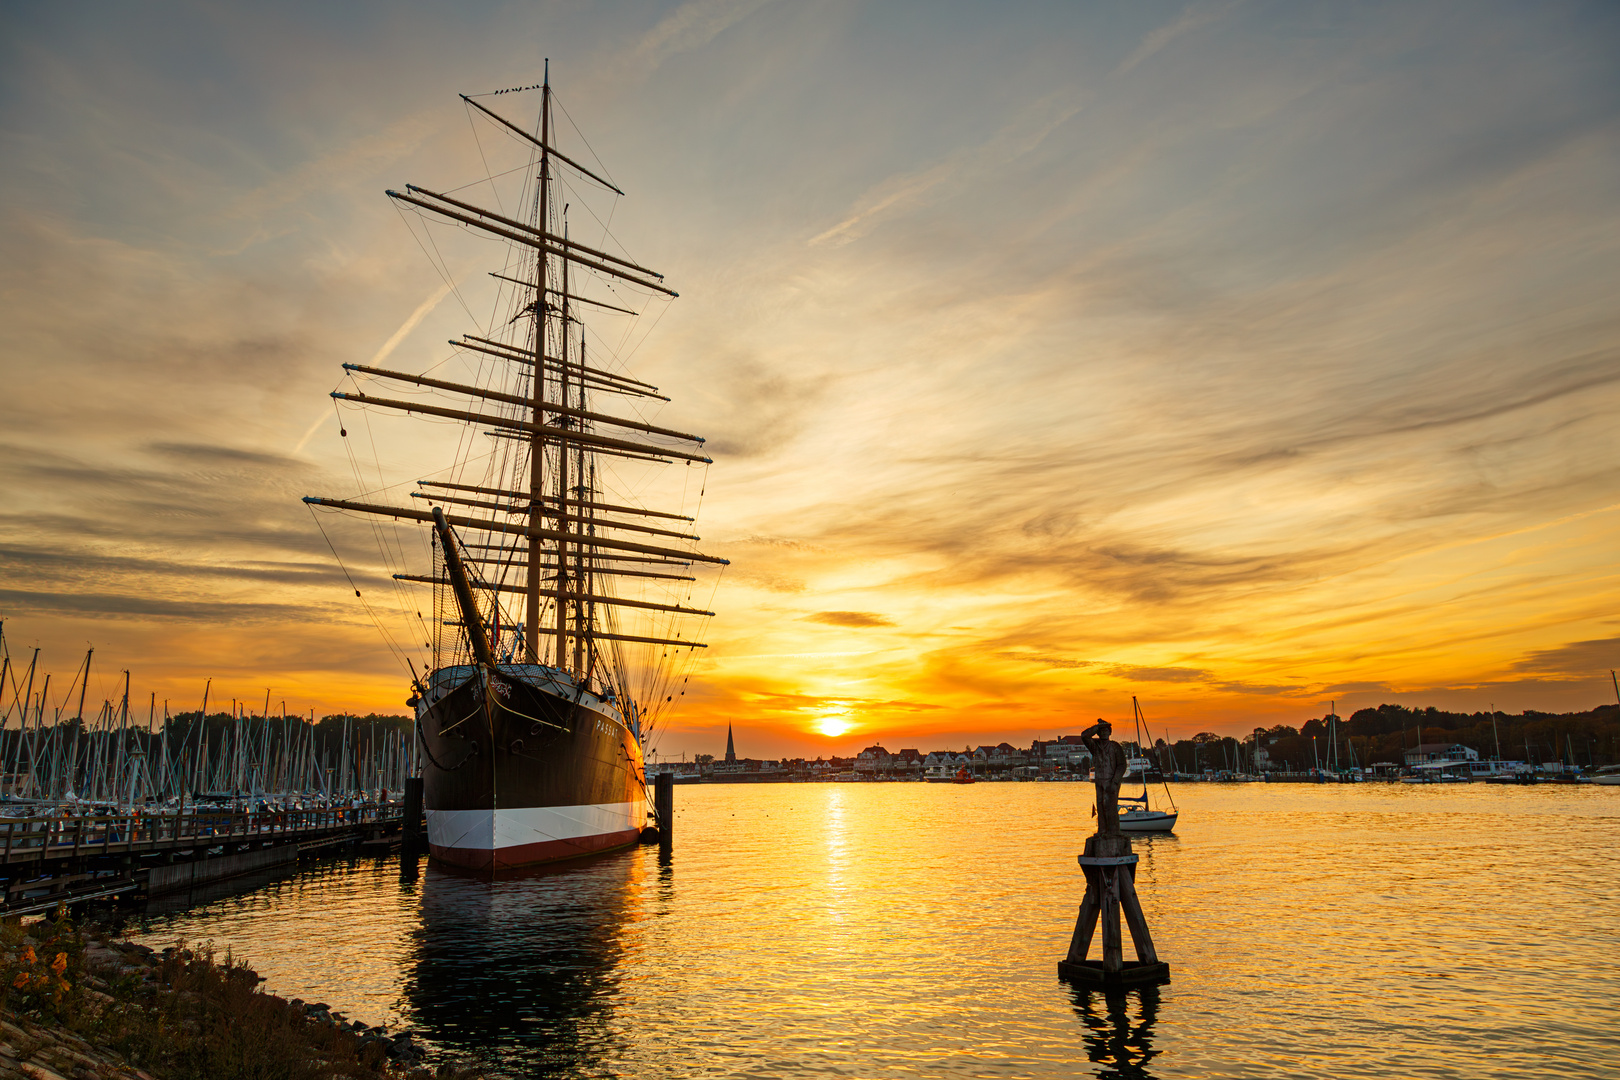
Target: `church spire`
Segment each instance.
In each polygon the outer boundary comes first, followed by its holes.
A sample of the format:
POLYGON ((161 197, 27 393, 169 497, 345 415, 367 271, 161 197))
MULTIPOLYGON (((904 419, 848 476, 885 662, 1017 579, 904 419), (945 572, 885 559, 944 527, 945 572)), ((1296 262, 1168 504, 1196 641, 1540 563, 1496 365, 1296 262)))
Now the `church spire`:
POLYGON ((732 729, 731 725, 728 723, 728 733, 725 760, 726 764, 735 764, 736 758, 732 729))

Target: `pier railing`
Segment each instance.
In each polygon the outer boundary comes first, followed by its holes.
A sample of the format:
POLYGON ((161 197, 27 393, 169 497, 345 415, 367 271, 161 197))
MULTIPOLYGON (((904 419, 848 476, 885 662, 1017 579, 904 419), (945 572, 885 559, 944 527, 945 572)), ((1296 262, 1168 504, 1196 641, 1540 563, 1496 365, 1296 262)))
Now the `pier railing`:
POLYGON ((253 812, 201 808, 171 815, 137 813, 56 818, 0 819, 0 867, 59 859, 112 855, 139 855, 236 844, 304 842, 362 830, 369 826, 398 825, 402 816, 401 808, 388 806, 253 812))

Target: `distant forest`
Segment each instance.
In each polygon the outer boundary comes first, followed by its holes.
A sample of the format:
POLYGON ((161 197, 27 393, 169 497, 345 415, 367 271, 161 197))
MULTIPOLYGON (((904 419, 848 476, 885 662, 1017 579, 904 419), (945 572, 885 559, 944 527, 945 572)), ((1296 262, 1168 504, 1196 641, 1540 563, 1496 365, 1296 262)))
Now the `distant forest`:
POLYGON ((1340 768, 1386 763, 1404 764, 1404 752, 1421 743, 1459 743, 1477 751, 1481 758, 1496 758, 1499 744, 1501 758, 1539 763, 1572 760, 1582 767, 1620 762, 1620 705, 1607 705, 1583 712, 1558 714, 1527 710, 1520 714, 1496 713, 1494 726, 1491 712, 1455 713, 1430 707, 1418 709, 1385 704, 1356 711, 1347 719, 1337 717, 1331 742, 1327 717, 1309 720, 1299 729, 1285 725, 1256 729, 1242 740, 1205 732, 1169 745, 1158 739, 1155 747, 1173 756, 1177 772, 1197 772, 1206 769, 1252 768, 1255 746, 1266 751, 1274 768, 1302 771, 1319 764, 1326 768, 1336 741, 1340 768))

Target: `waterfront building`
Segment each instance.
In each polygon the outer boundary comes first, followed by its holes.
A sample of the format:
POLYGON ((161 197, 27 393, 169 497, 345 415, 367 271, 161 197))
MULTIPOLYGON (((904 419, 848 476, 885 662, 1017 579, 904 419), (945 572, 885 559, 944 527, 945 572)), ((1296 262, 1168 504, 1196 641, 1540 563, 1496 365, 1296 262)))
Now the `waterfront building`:
POLYGON ((1031 757, 1044 768, 1048 770, 1059 767, 1072 768, 1083 766, 1089 768, 1091 756, 1078 735, 1065 735, 1056 740, 1036 740, 1031 751, 1031 757))
POLYGON ((854 768, 857 773, 872 774, 880 770, 887 770, 892 756, 882 745, 875 745, 864 749, 857 755, 854 768))
POLYGON ((1405 762, 1408 767, 1414 767, 1422 764, 1479 761, 1479 752, 1459 743, 1427 743, 1405 751, 1405 762))

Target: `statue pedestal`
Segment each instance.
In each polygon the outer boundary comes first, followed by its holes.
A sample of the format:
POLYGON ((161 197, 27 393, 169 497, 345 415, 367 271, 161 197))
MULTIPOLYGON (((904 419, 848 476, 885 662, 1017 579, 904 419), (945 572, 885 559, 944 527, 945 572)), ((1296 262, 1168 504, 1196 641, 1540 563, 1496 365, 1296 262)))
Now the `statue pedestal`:
POLYGON ((1169 965, 1158 960, 1134 886, 1137 857, 1132 851, 1128 836, 1094 836, 1087 839, 1084 850, 1078 860, 1086 876, 1087 890, 1080 909, 1067 958, 1057 964, 1060 977, 1078 983, 1100 986, 1132 986, 1169 982, 1169 965), (1119 918, 1123 912, 1138 959, 1133 963, 1124 962, 1119 918), (1095 961, 1085 958, 1100 920, 1102 931, 1101 959, 1095 961))

